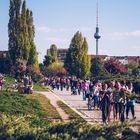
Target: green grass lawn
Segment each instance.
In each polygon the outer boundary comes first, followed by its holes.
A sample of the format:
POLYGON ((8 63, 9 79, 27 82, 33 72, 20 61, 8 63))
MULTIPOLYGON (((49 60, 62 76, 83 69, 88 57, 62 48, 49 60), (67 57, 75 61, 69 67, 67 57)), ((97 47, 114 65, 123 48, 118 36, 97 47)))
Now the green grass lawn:
POLYGON ((29 99, 25 96, 21 94, 17 93, 7 93, 3 92, 1 93, 0 94, 0 112, 6 113, 7 114, 24 115, 28 115, 32 116, 43 117, 47 118, 47 114, 42 108, 38 100, 34 99, 29 99))
POLYGON ((32 117, 38 117, 47 119, 52 118, 56 119, 61 119, 61 118, 55 108, 51 105, 49 100, 44 96, 39 94, 20 94, 16 92, 17 93, 12 93, 0 92, 0 112, 2 113, 18 115, 28 115, 32 117))
POLYGON ((34 100, 32 99, 37 100, 38 100, 41 105, 43 109, 47 114, 47 118, 50 119, 56 119, 57 121, 57 119, 60 120, 61 120, 61 116, 59 114, 56 110, 55 107, 54 107, 50 104, 50 100, 45 97, 44 95, 35 93, 34 94, 26 95, 27 99, 29 99, 34 100))

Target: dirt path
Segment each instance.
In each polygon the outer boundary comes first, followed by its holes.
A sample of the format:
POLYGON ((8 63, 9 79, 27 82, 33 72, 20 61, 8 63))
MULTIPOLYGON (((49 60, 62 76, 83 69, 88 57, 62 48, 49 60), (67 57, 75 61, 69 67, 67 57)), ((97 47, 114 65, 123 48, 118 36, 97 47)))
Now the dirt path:
POLYGON ((50 101, 50 102, 56 109, 60 115, 63 121, 65 122, 69 122, 69 115, 64 112, 64 110, 63 110, 58 106, 57 101, 59 101, 59 100, 56 96, 55 97, 53 93, 49 92, 38 92, 41 94, 45 95, 50 101))

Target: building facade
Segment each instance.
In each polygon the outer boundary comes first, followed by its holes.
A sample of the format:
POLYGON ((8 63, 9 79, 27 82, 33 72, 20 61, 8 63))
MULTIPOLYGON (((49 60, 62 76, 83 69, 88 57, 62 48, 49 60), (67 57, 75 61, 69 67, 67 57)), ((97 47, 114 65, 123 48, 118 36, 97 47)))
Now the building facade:
MULTIPOLYGON (((58 47, 57 52, 58 61, 63 62, 65 61, 66 57, 66 56, 68 49, 59 48, 58 47)), ((50 53, 50 49, 47 49, 47 55, 51 54, 50 53)))
POLYGON ((0 51, 0 73, 10 73, 11 66, 11 62, 9 54, 9 51, 0 51))

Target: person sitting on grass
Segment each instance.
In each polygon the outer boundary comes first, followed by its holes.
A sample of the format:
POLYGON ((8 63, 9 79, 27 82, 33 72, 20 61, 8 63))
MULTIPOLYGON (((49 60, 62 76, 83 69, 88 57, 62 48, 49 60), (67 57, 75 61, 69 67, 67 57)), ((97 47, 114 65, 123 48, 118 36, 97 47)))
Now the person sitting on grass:
POLYGON ((28 76, 28 75, 24 77, 24 93, 31 94, 33 89, 33 81, 31 77, 32 76, 28 76))
POLYGON ((32 94, 33 92, 33 81, 30 75, 29 78, 29 79, 27 87, 27 92, 28 94, 32 94))
POLYGON ((0 91, 2 91, 3 86, 4 88, 5 82, 4 77, 2 75, 0 78, 0 91))

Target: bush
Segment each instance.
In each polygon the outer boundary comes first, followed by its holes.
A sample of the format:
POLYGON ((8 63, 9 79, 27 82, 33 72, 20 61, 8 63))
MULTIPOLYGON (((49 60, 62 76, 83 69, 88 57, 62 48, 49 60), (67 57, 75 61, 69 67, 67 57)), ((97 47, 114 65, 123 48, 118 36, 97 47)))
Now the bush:
POLYGON ((59 62, 56 62, 52 63, 48 68, 47 66, 46 75, 49 76, 61 76, 59 77, 64 76, 66 75, 66 69, 64 68, 64 64, 59 62))
POLYGON ((109 59, 111 60, 107 60, 104 65, 105 68, 109 73, 114 74, 121 74, 125 73, 126 70, 124 65, 116 59, 109 59))

